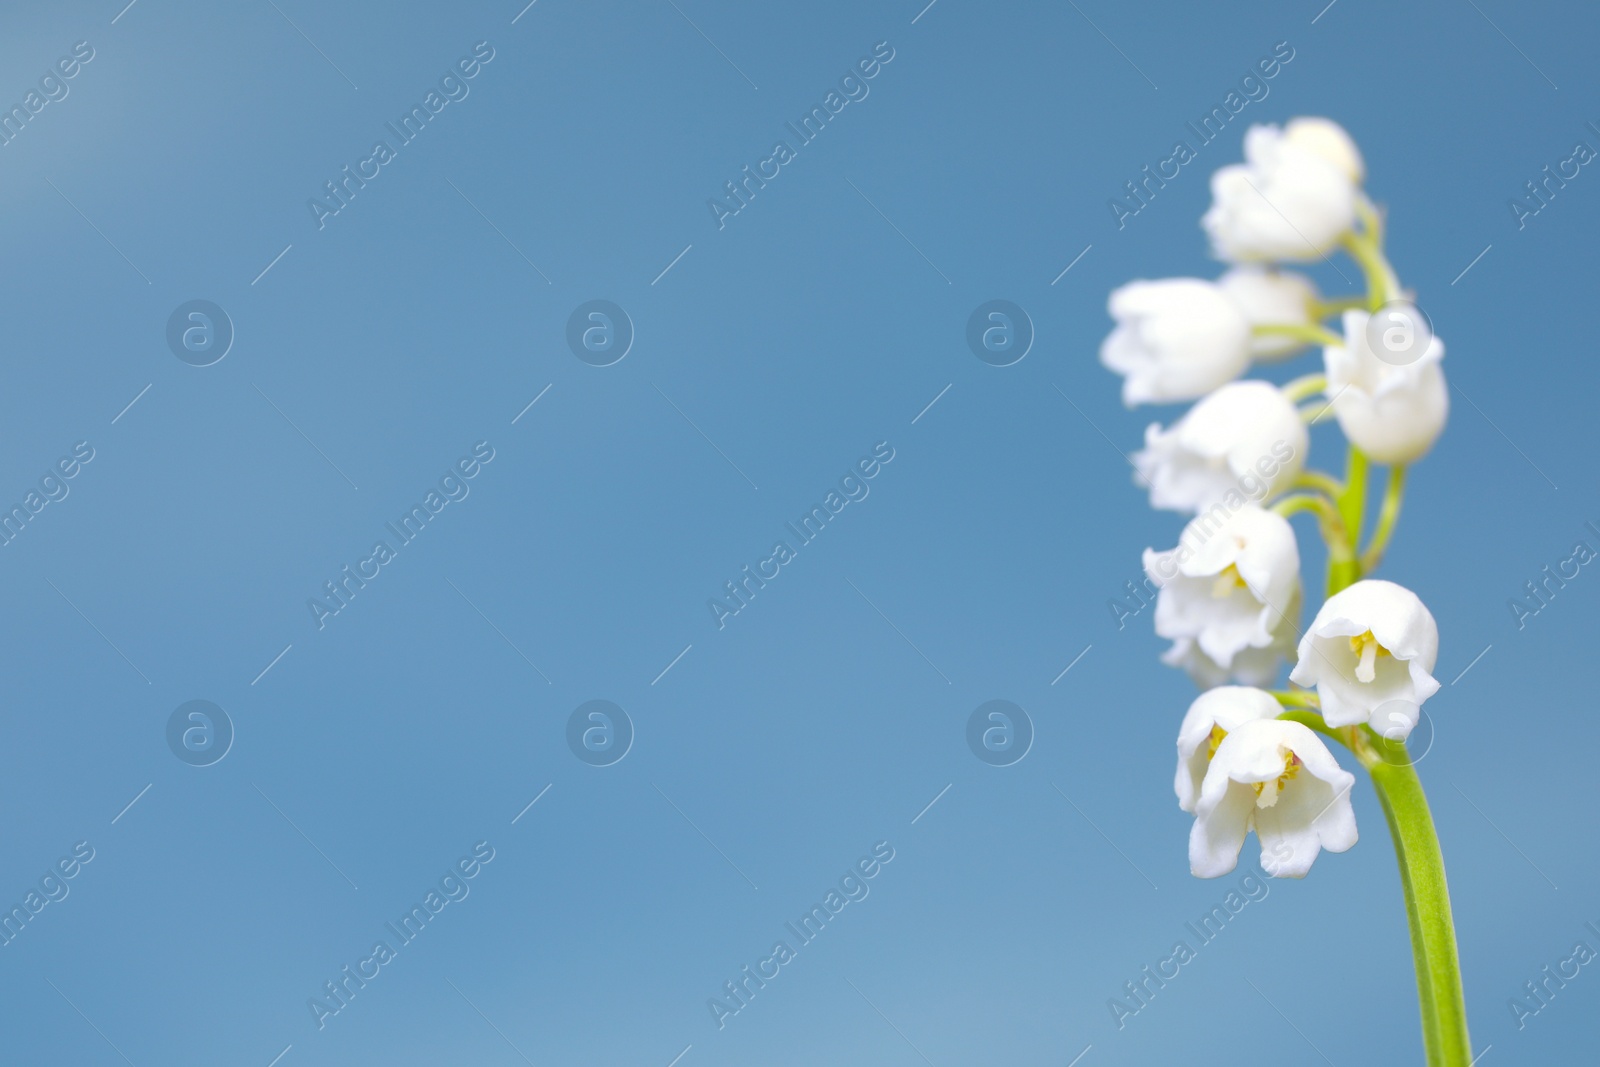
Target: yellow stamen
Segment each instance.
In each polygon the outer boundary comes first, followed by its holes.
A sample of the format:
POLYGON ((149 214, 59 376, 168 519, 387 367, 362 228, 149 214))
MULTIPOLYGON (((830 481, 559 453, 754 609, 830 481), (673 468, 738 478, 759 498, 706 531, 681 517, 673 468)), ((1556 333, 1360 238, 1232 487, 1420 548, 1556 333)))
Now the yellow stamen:
POLYGON ((1351 650, 1359 657, 1355 673, 1358 680, 1364 683, 1372 683, 1375 678, 1376 660, 1378 656, 1390 656, 1389 651, 1378 642, 1371 630, 1349 639, 1351 650))
POLYGON ((1240 574, 1235 564, 1230 564, 1215 577, 1212 589, 1212 596, 1219 599, 1231 596, 1235 590, 1242 588, 1248 589, 1248 585, 1240 574))
POLYGON ((1210 734, 1208 753, 1208 761, 1214 757, 1220 744, 1227 735, 1227 732, 1218 725, 1213 725, 1210 734))
POLYGON ((1254 787, 1257 798, 1257 806, 1263 808, 1275 806, 1287 783, 1295 778, 1302 763, 1292 751, 1285 750, 1285 762, 1284 771, 1276 780, 1273 792, 1269 795, 1263 795, 1268 782, 1255 783, 1254 787))

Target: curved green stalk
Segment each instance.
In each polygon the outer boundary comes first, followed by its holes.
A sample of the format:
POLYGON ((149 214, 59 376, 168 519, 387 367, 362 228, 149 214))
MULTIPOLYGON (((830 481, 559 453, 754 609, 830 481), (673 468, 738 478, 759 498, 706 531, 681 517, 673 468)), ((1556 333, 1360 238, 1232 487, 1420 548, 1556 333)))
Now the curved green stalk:
MULTIPOLYGON (((1369 727, 1333 729, 1321 724, 1321 716, 1309 711, 1287 711, 1279 717, 1295 720, 1345 744, 1368 770, 1394 842, 1403 891, 1414 958, 1425 1050, 1429 1067, 1471 1067, 1471 1055, 1457 943, 1440 845, 1427 800, 1404 741, 1384 739, 1369 727)), ((1404 485, 1404 467, 1392 467, 1377 528, 1365 557, 1351 559, 1349 549, 1329 541, 1328 596, 1353 584, 1380 558, 1397 522, 1404 485)), ((1335 501, 1340 522, 1350 544, 1358 544, 1364 519, 1369 467, 1366 455, 1353 445, 1349 447, 1345 490, 1335 501)))
POLYGON ((1381 249, 1384 241, 1384 222, 1381 214, 1366 195, 1362 194, 1357 201, 1356 207, 1363 226, 1363 237, 1375 248, 1381 249))
POLYGON ((1369 464, 1366 455, 1352 444, 1347 451, 1347 472, 1345 480, 1345 490, 1338 501, 1339 512, 1353 543, 1358 541, 1363 522, 1367 491, 1367 479, 1369 464))
POLYGON ((1343 345, 1343 337, 1317 324, 1304 324, 1262 324, 1253 326, 1252 335, 1259 337, 1279 336, 1292 338, 1312 344, 1329 345, 1343 345))
POLYGON ((1287 707, 1277 718, 1300 723, 1350 749, 1369 772, 1395 844, 1415 964, 1427 1067, 1471 1067, 1472 1060, 1458 950, 1442 854, 1426 797, 1404 741, 1384 739, 1369 727, 1329 727, 1317 711, 1295 706, 1301 696, 1293 692, 1272 692, 1287 707))
POLYGON ((1277 718, 1281 720, 1293 721, 1306 726, 1316 732, 1348 746, 1348 739, 1343 732, 1327 726, 1317 711, 1290 708, 1280 713, 1277 718))
POLYGON ((1321 524, 1325 527, 1329 524, 1339 524, 1339 516, 1334 506, 1323 496, 1312 493, 1296 493, 1279 498, 1271 505, 1270 510, 1285 518, 1304 512, 1310 512, 1316 514, 1321 524))
POLYGON ((1406 468, 1401 464, 1390 468, 1384 496, 1376 529, 1366 550, 1361 557, 1362 573, 1369 573, 1379 567, 1398 520, 1403 500, 1406 468))
POLYGON ((1287 690, 1268 690, 1267 692, 1287 709, 1305 709, 1314 711, 1320 708, 1320 698, 1315 690, 1296 688, 1287 690))
POLYGON ((1404 895, 1416 970, 1425 1050, 1429 1067, 1469 1067, 1472 1060, 1458 950, 1441 847, 1422 786, 1403 740, 1387 740, 1365 727, 1355 752, 1369 771, 1394 841, 1404 895))
POLYGON ((1317 493, 1297 493, 1280 498, 1270 506, 1270 510, 1286 519, 1304 511, 1316 515, 1320 532, 1329 549, 1331 583, 1334 565, 1359 567, 1359 562, 1355 560, 1353 547, 1336 504, 1325 496, 1317 493))
POLYGON ((1362 266, 1362 274, 1366 274, 1366 310, 1377 310, 1387 302, 1400 296, 1400 287, 1395 283, 1394 270, 1377 246, 1368 238, 1346 233, 1339 241, 1353 260, 1362 266))
POLYGON ((1345 310, 1368 310, 1368 298, 1364 294, 1336 298, 1324 301, 1317 301, 1312 303, 1312 313, 1319 320, 1342 314, 1345 310))
POLYGON ((1327 594, 1330 597, 1353 584, 1362 577, 1362 562, 1356 557, 1354 548, 1360 541, 1367 491, 1368 460, 1361 450, 1352 445, 1348 449, 1345 489, 1336 502, 1344 538, 1343 544, 1329 543, 1329 568, 1327 594))
POLYGON ((1291 488, 1308 488, 1318 490, 1326 494, 1331 499, 1336 500, 1344 493, 1344 486, 1342 482, 1327 473, 1309 469, 1303 471, 1291 484, 1291 488))
POLYGON ((1292 402, 1297 403, 1325 390, 1327 386, 1326 375, 1320 372, 1306 375, 1292 380, 1282 387, 1283 394, 1292 402))
POLYGON ((1308 426, 1315 425, 1326 418, 1334 410, 1331 401, 1323 401, 1319 404, 1307 404, 1297 410, 1302 422, 1308 426))

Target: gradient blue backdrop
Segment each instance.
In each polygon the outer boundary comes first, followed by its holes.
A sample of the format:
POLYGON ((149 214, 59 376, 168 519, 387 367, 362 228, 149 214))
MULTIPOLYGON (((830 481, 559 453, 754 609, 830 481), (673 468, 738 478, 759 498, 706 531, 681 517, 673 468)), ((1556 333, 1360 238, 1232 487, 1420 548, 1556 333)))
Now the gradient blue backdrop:
MULTIPOLYGON (((340 3, 80 0, 8 6, 0 20, 0 102, 10 106, 80 40, 95 56, 0 154, 5 350, 0 405, 0 498, 9 505, 83 439, 96 456, 0 555, 7 686, 0 774, 0 900, 10 907, 79 840, 96 856, 0 955, 7 1064, 541 1064, 1068 1064, 1421 1061, 1413 979, 1394 858, 1371 791, 1357 790, 1362 844, 1252 904, 1120 1032, 1106 1004, 1236 883, 1192 880, 1171 787, 1173 734, 1192 693, 1140 616, 1119 631, 1107 603, 1181 520, 1148 510, 1119 455, 1177 409, 1127 412, 1096 356, 1108 290, 1133 277, 1215 273, 1198 227, 1211 170, 1238 158, 1245 123, 1328 114, 1356 135, 1391 223, 1391 257, 1446 339, 1454 409, 1446 436, 1415 477, 1387 574, 1419 591, 1439 618, 1447 684, 1429 707, 1437 738, 1422 765, 1449 861, 1475 1043, 1494 1064, 1572 1062, 1592 1053, 1600 979, 1586 969, 1520 1031, 1506 1002, 1600 923, 1592 696, 1600 578, 1586 570, 1520 631, 1506 603, 1596 522, 1593 308, 1600 179, 1586 168, 1519 232, 1507 201, 1596 132, 1595 11, 1576 2, 1109 4, 602 2, 340 3), (896 457, 820 538, 720 632, 705 603, 880 440, 896 457), (496 458, 397 560, 319 632, 306 601, 482 439, 496 458), (705 1005, 878 840, 896 857, 799 958, 719 1031, 705 1005), (414 944, 319 1030, 306 1004, 479 840, 496 856, 414 944), (1120 232, 1106 203, 1282 40, 1295 57, 1229 129, 1120 232), (320 231, 306 204, 481 40, 495 52, 470 87, 320 231), (895 56, 826 131, 720 231, 705 204, 883 40, 895 56), (1020 764, 986 767, 965 746, 967 715, 993 697, 1028 708, 1038 736, 1020 764), (992 297, 1024 306, 1038 333, 1024 361, 995 369, 966 349, 966 316, 992 297), (627 359, 596 369, 567 350, 567 316, 594 297, 624 306, 638 331, 627 359), (625 707, 638 734, 623 762, 595 769, 567 749, 568 714, 596 697, 625 707), (238 333, 225 360, 196 369, 167 350, 167 316, 195 297, 222 305, 238 333), (195 769, 167 749, 167 717, 191 698, 225 707, 238 733, 224 761, 195 769)), ((1319 430, 1313 459, 1335 465, 1337 437, 1319 430)))

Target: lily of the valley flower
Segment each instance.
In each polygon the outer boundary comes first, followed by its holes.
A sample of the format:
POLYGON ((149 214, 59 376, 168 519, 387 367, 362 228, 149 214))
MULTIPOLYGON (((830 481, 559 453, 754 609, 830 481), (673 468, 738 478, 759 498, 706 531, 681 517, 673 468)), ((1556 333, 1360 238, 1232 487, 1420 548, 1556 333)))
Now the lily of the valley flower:
POLYGON ((1199 685, 1218 684, 1230 675, 1251 683, 1266 684, 1276 672, 1278 661, 1290 651, 1301 599, 1298 546, 1291 526, 1285 518, 1250 503, 1233 513, 1220 507, 1197 517, 1184 528, 1178 548, 1163 552, 1146 549, 1143 562, 1147 575, 1160 587, 1154 617, 1155 633, 1176 643, 1162 658, 1172 665, 1184 666, 1199 685), (1240 658, 1248 650, 1257 654, 1240 658))
POLYGON ((1317 734, 1298 722, 1270 719, 1242 721, 1222 739, 1210 761, 1199 791, 1189 846, 1191 871, 1196 877, 1213 878, 1233 871, 1248 831, 1254 830, 1261 844, 1261 869, 1274 877, 1304 877, 1321 851, 1344 852, 1356 843, 1358 835, 1350 794, 1355 777, 1340 767, 1317 734))
POLYGON ((1248 501, 1261 501, 1285 489, 1303 471, 1310 438, 1295 406, 1277 387, 1265 382, 1252 380, 1226 384, 1205 398, 1167 430, 1153 424, 1146 431, 1146 448, 1133 455, 1137 483, 1149 486, 1152 507, 1195 512, 1221 502, 1234 509, 1248 501))
POLYGON ((1284 139, 1291 144, 1311 152, 1333 165, 1357 185, 1364 181, 1365 175, 1364 161, 1354 141, 1341 125, 1325 118, 1305 116, 1292 119, 1284 128, 1284 139))
POLYGON ((1175 789, 1181 810, 1193 814, 1207 769, 1221 742, 1244 722, 1260 719, 1275 719, 1282 709, 1275 697, 1261 689, 1241 686, 1222 686, 1203 693, 1192 703, 1181 725, 1177 742, 1178 756, 1175 789))
POLYGON ((1109 299, 1108 310, 1118 325, 1102 344, 1100 355, 1104 366, 1125 376, 1122 399, 1129 406, 1151 402, 1172 402, 1193 399, 1239 376, 1249 366, 1251 327, 1241 308, 1213 282, 1192 278, 1173 278, 1153 281, 1134 281, 1114 290, 1109 299))
POLYGON ((1324 720, 1331 727, 1368 723, 1391 739, 1406 737, 1419 719, 1420 705, 1439 690, 1440 684, 1431 674, 1437 659, 1439 640, 1436 620, 1415 594, 1393 582, 1371 579, 1357 582, 1327 600, 1299 642, 1298 661, 1289 678, 1300 685, 1317 688, 1324 720))
POLYGON ((1368 312, 1352 310, 1343 314, 1344 344, 1327 346, 1324 351, 1328 395, 1340 427, 1351 442, 1382 464, 1403 464, 1413 462, 1426 454, 1443 430, 1449 410, 1448 391, 1440 364, 1445 352, 1443 342, 1432 336, 1421 353, 1403 365, 1395 365, 1376 356, 1371 346, 1368 312))
MULTIPOLYGON (((1294 652, 1294 631, 1285 621, 1275 632, 1273 644, 1264 648, 1245 648, 1235 654, 1230 665, 1224 666, 1207 656, 1194 638, 1178 638, 1159 658, 1164 665, 1183 669, 1198 689, 1209 689, 1235 682, 1245 685, 1269 686, 1277 676, 1282 664, 1294 652)), ((1297 616, 1301 605, 1298 598, 1286 618, 1297 616)))
MULTIPOLYGON (((1267 269, 1257 265, 1242 265, 1226 272, 1216 283, 1241 308, 1251 325, 1282 325, 1311 326, 1317 321, 1312 308, 1320 294, 1311 279, 1299 273, 1267 269)), ((1306 346, 1305 340, 1281 335, 1256 335, 1251 340, 1251 353, 1258 361, 1272 362, 1283 360, 1306 346)))
POLYGON ((1201 220, 1218 258, 1233 262, 1273 260, 1307 261, 1321 259, 1354 225, 1362 168, 1359 154, 1343 129, 1325 119, 1297 119, 1284 129, 1268 125, 1251 126, 1244 138, 1245 163, 1220 168, 1212 177, 1213 204, 1201 220))

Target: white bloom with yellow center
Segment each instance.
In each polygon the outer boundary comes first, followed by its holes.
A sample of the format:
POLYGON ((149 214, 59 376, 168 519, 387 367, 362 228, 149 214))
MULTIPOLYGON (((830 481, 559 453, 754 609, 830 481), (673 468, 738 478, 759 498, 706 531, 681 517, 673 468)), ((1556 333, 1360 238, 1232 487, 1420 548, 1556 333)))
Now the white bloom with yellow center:
POLYGON ((1299 553, 1293 529, 1285 518, 1251 503, 1230 514, 1221 508, 1198 516, 1185 527, 1177 548, 1161 553, 1147 548, 1143 561, 1147 575, 1160 587, 1154 617, 1155 633, 1176 643, 1164 660, 1187 667, 1200 684, 1220 682, 1205 668, 1209 662, 1224 676, 1235 671, 1251 680, 1265 683, 1276 670, 1278 658, 1289 650, 1300 603, 1299 553), (1264 658, 1236 662, 1249 649, 1267 653, 1264 658))
POLYGON ((1181 725, 1177 741, 1178 757, 1175 788, 1181 810, 1193 814, 1207 769, 1221 742, 1244 722, 1260 719, 1275 719, 1282 709, 1279 702, 1270 694, 1261 689, 1242 686, 1222 686, 1203 693, 1193 701, 1181 725))
POLYGON ((1299 642, 1298 661, 1289 678, 1297 684, 1317 689, 1323 718, 1330 727, 1369 724, 1391 739, 1405 739, 1420 717, 1420 705, 1439 690, 1440 684, 1432 675, 1440 646, 1436 619, 1414 593, 1389 581, 1370 579, 1357 582, 1327 600, 1299 642))
POLYGON ((1285 490, 1304 469, 1310 438, 1295 406, 1278 387, 1262 381, 1229 382, 1199 402, 1168 429, 1152 423, 1146 430, 1145 448, 1132 455, 1136 484, 1149 487, 1151 507, 1195 513, 1220 502, 1232 510, 1247 502, 1260 502, 1285 490))
POLYGON ((1254 830, 1260 843, 1262 870, 1275 877, 1304 877, 1321 851, 1344 852, 1356 843, 1358 835, 1350 794, 1355 776, 1341 768, 1320 738, 1305 725, 1287 720, 1258 719, 1241 722, 1222 739, 1208 765, 1199 792, 1189 846, 1191 871, 1196 877, 1211 878, 1231 873, 1249 831, 1254 830))

